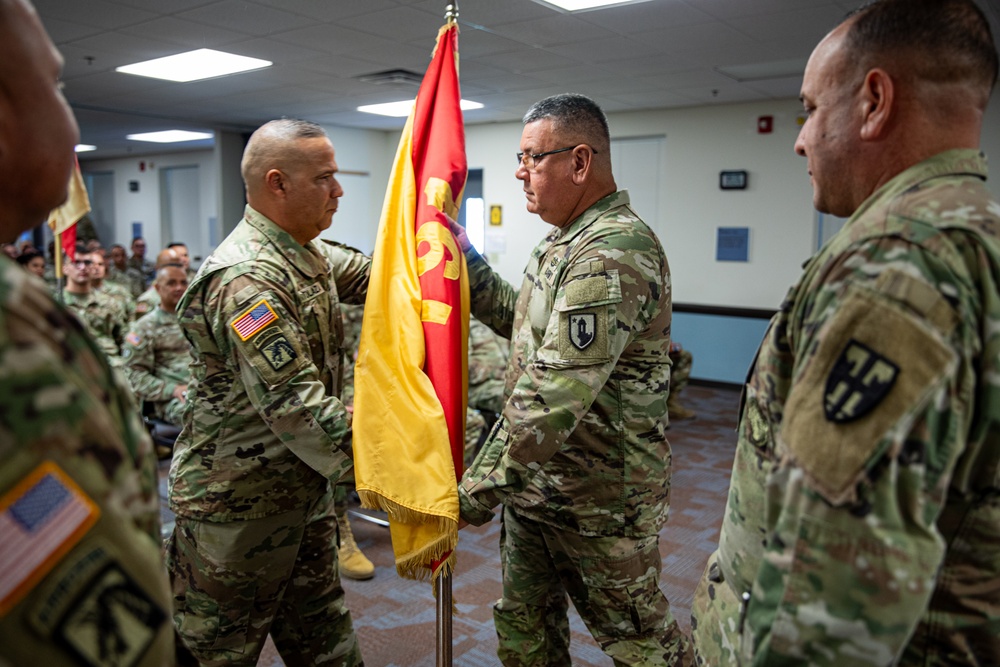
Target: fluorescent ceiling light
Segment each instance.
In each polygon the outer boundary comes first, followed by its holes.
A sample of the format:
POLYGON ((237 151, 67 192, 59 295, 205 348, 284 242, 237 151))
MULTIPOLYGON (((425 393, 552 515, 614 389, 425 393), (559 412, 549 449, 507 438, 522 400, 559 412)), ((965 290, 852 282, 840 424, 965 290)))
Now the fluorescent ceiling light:
POLYGON ((213 138, 213 133, 185 131, 186 130, 167 130, 162 131, 127 135, 127 139, 131 140, 161 143, 172 143, 208 139, 213 138))
POLYGON ((75 152, 79 153, 84 152, 94 151, 97 147, 95 145, 79 144, 75 146, 75 152))
POLYGON ((714 68, 720 73, 738 82, 749 82, 802 76, 807 62, 806 58, 757 63, 714 68))
POLYGON ((264 68, 272 65, 271 61, 247 57, 209 49, 196 50, 119 67, 115 70, 124 73, 182 82, 194 81, 264 68))
POLYGON ((535 0, 541 4, 545 4, 557 7, 571 12, 595 9, 625 4, 649 1, 647 0, 535 0))
MULTIPOLYGON (((415 99, 386 103, 360 106, 356 109, 362 112, 393 117, 407 117, 413 107, 415 99)), ((484 104, 463 99, 460 102, 460 107, 463 111, 468 110, 483 108, 484 104)))

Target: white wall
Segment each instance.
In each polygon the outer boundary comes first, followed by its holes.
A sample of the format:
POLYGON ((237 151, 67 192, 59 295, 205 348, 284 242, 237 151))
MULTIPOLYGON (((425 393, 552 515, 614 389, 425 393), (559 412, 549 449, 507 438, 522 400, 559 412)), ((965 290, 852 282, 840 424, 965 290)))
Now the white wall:
POLYGON ((212 150, 183 152, 133 158, 81 161, 81 171, 112 172, 114 176, 115 222, 115 238, 104 243, 109 246, 115 242, 129 246, 132 236, 132 222, 143 223, 143 235, 147 243, 147 259, 153 260, 166 243, 185 240, 161 238, 160 168, 182 166, 199 166, 199 220, 205 230, 206 237, 210 219, 214 219, 217 214, 218 191, 215 166, 215 157, 212 150), (139 192, 130 192, 129 181, 139 182, 139 192))

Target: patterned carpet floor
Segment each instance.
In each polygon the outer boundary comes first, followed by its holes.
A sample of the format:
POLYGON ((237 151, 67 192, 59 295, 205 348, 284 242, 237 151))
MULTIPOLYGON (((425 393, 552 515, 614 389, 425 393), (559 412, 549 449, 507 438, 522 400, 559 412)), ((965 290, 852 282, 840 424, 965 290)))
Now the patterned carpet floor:
MULTIPOLYGON (((696 412, 696 418, 674 423, 669 433, 674 465, 670 518, 661 535, 660 547, 663 560, 661 583, 677 621, 686 632, 689 628, 691 599, 707 558, 716 546, 728 488, 734 448, 739 392, 735 389, 691 385, 684 390, 684 404, 696 412)), ((431 583, 402 580, 395 573, 388 529, 352 516, 353 531, 360 547, 376 566, 375 578, 367 581, 344 580, 344 587, 367 667, 435 667, 436 605, 431 583)), ((461 532, 452 592, 458 613, 453 618, 453 665, 457 667, 493 667, 498 664, 491 605, 501 594, 498 546, 499 524, 496 520, 480 528, 470 527, 461 532)), ((600 650, 577 615, 571 610, 573 665, 581 667, 607 667, 613 663, 600 650)), ((280 667, 284 664, 269 641, 257 667, 280 667)), ((165 495, 165 466, 161 473, 161 492, 165 495)), ((173 518, 164 511, 164 521, 168 528, 173 518)))

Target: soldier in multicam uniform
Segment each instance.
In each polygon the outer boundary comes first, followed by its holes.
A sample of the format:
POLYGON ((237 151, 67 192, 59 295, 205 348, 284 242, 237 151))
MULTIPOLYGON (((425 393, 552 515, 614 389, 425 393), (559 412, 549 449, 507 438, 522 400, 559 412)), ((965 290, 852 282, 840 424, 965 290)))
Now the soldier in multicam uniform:
POLYGON ((484 324, 473 317, 469 321, 468 398, 465 435, 465 446, 464 457, 466 466, 471 464, 504 406, 504 373, 507 363, 509 343, 498 336, 484 324))
POLYGON ((524 183, 529 210, 556 227, 533 251, 519 294, 488 267, 457 227, 460 242, 468 258, 473 314, 512 342, 502 414, 472 466, 465 472, 459 487, 461 520, 478 526, 490 520, 497 505, 503 503, 501 545, 504 596, 493 606, 501 659, 505 665, 570 665, 567 593, 600 646, 619 665, 691 665, 690 649, 658 584, 661 565, 658 534, 667 519, 671 453, 666 436, 671 306, 669 267, 658 239, 630 207, 628 193, 617 190, 611 170, 609 132, 604 114, 594 102, 580 95, 561 95, 536 103, 525 117, 516 177, 524 183))
POLYGON ((107 262, 104 250, 99 247, 90 253, 92 262, 90 276, 91 289, 95 292, 103 294, 111 299, 119 309, 121 319, 126 322, 130 322, 133 318, 135 306, 135 302, 126 286, 106 280, 107 268, 107 262))
POLYGON ((67 281, 63 291, 63 300, 66 306, 77 315, 112 363, 116 367, 121 365, 121 347, 127 327, 126 315, 124 309, 108 295, 93 290, 90 283, 94 255, 86 252, 84 244, 77 244, 74 261, 65 260, 64 269, 67 281))
MULTIPOLYGON (((54 301, 48 289, 4 256, 0 260, 0 446, 0 513, 4 525, 0 542, 3 565, 0 575, 0 663, 7 665, 133 665, 149 667, 172 664, 174 655, 168 582, 161 558, 155 460, 129 393, 77 319, 54 301)), ((48 211, 65 200, 78 130, 58 85, 61 59, 27 0, 0 0, 0 108, 4 108, 0 139, 0 240, 9 241, 46 218, 48 211)))
POLYGON ((772 321, 746 384, 731 484, 718 550, 710 559, 695 596, 692 624, 697 656, 705 665, 1000 665, 1000 323, 1000 204, 986 191, 986 159, 978 150, 983 113, 997 77, 997 53, 986 19, 971 0, 879 0, 851 15, 817 46, 806 67, 801 95, 808 117, 794 148, 808 159, 816 209, 851 219, 809 262, 772 321))
POLYGON ((330 140, 320 126, 302 121, 283 120, 266 123, 253 134, 244 153, 242 167, 248 202, 243 220, 204 263, 176 310, 183 330, 196 349, 184 428, 176 443, 169 477, 169 501, 178 518, 167 549, 175 596, 174 619, 182 639, 204 665, 255 665, 269 631, 286 664, 357 666, 362 660, 338 573, 333 487, 352 468, 348 415, 339 396, 342 326, 338 302, 363 303, 369 279, 370 260, 356 250, 313 240, 329 225, 343 191, 336 179, 337 165, 330 140))
POLYGON ((154 285, 161 298, 159 306, 135 322, 125 339, 123 357, 126 376, 139 399, 151 403, 155 417, 173 425, 181 425, 186 400, 185 396, 190 375, 190 365, 193 360, 191 345, 184 336, 176 315, 176 306, 188 285, 186 270, 179 264, 166 264, 158 270, 154 285))
MULTIPOLYGON (((348 499, 349 487, 346 483, 336 485, 335 494, 335 508, 340 534, 338 554, 341 575, 354 580, 364 580, 371 579, 375 572, 374 564, 365 555, 356 543, 348 516, 348 499)), ((342 357, 342 377, 340 398, 349 412, 353 412, 354 382, 354 366, 357 359, 364 310, 363 305, 341 304, 341 313, 343 324, 342 357)), ((344 482, 353 484, 353 474, 344 482)))
POLYGON ((109 254, 111 260, 107 267, 107 280, 127 287, 133 299, 138 298, 146 288, 144 278, 141 272, 128 266, 127 261, 127 250, 120 244, 115 244, 110 247, 109 254))
POLYGON ((671 422, 678 420, 690 419, 695 417, 696 413, 682 404, 680 398, 681 391, 687 386, 693 364, 693 356, 691 352, 685 349, 675 341, 671 341, 669 356, 671 361, 671 374, 670 391, 667 402, 668 408, 668 415, 671 422))

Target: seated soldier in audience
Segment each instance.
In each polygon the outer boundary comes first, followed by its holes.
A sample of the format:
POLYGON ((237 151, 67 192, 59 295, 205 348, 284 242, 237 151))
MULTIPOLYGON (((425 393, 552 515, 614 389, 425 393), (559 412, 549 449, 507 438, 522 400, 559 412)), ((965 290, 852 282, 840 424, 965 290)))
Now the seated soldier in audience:
MULTIPOLYGON (((160 295, 152 284, 136 300, 136 317, 140 317, 145 314, 153 311, 160 303, 160 295)), ((158 254, 156 262, 157 271, 164 266, 171 264, 176 264, 184 266, 180 254, 173 248, 166 248, 158 254)))
POLYGON ((147 248, 145 240, 141 237, 137 237, 132 240, 131 247, 132 255, 127 262, 128 266, 142 274, 144 281, 144 286, 151 283, 157 267, 145 257, 147 248))
POLYGON ((688 384, 693 362, 692 354, 675 341, 671 341, 669 356, 672 363, 669 394, 667 403, 668 409, 668 414, 670 421, 687 419, 696 417, 695 412, 683 406, 680 402, 680 392, 688 384))
POLYGON ((110 249, 110 257, 111 261, 107 268, 107 280, 126 286, 134 299, 138 298, 145 289, 145 282, 141 272, 128 266, 127 261, 127 250, 120 244, 113 244, 110 249))
POLYGON ((172 249, 177 253, 181 263, 187 273, 189 282, 193 280, 197 272, 197 271, 191 268, 190 263, 190 255, 186 244, 179 242, 172 242, 167 245, 167 249, 172 249))
POLYGON ((108 358, 112 365, 117 367, 121 365, 121 347, 126 327, 126 323, 122 315, 122 311, 108 296, 94 291, 90 283, 94 255, 87 253, 85 245, 78 244, 73 262, 64 258, 64 273, 67 279, 63 294, 63 302, 68 309, 74 312, 108 358))
MULTIPOLYGON (((349 484, 340 483, 335 486, 335 512, 340 530, 340 543, 338 555, 342 576, 356 580, 365 580, 374 577, 374 565, 365 555, 357 544, 347 516, 349 484)), ((343 359, 342 367, 343 373, 341 400, 349 412, 353 411, 354 381, 354 366, 357 359, 359 341, 364 309, 362 305, 350 305, 341 303, 340 307, 344 330, 342 353, 343 359)), ((353 474, 349 479, 353 482, 353 474)))
POLYGON ((470 316, 469 326, 468 373, 468 399, 466 420, 464 457, 466 466, 471 463, 503 408, 504 402, 504 372, 506 368, 509 342, 498 336, 484 324, 475 318, 470 316))
POLYGON ((18 264, 25 268, 29 272, 34 274, 44 280, 45 276, 45 260, 43 254, 35 249, 20 253, 17 259, 18 264))
POLYGON ((127 323, 134 318, 135 303, 130 291, 123 285, 106 280, 107 267, 106 252, 99 243, 89 242, 88 247, 91 251, 92 264, 91 269, 91 288, 96 292, 104 294, 110 298, 121 310, 122 317, 127 323))
POLYGON ((186 273, 180 264, 166 264, 159 269, 153 287, 161 297, 158 306, 135 322, 126 337, 122 354, 126 375, 137 397, 141 400, 151 404, 153 416, 179 428, 182 424, 183 409, 186 403, 186 392, 190 374, 189 365, 194 360, 190 344, 184 336, 176 316, 176 306, 188 285, 186 273))

